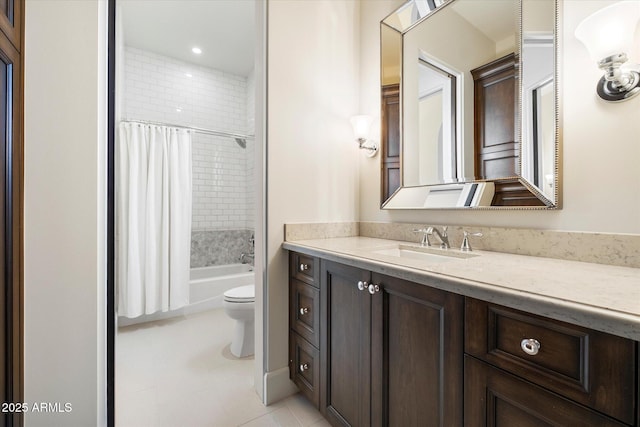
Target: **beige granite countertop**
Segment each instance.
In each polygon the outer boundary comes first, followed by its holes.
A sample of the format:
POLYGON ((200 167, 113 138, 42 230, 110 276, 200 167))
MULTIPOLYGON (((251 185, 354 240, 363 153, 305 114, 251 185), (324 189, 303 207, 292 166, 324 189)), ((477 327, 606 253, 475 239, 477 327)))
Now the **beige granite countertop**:
MULTIPOLYGON (((399 245, 419 247, 416 243, 364 237, 343 237, 283 242, 283 248, 347 264, 480 299, 640 341, 640 269, 485 251, 472 251, 472 258, 452 258, 442 262, 411 259, 377 253, 382 249, 395 248, 399 245)), ((456 249, 448 249, 449 254, 461 253, 456 249)))

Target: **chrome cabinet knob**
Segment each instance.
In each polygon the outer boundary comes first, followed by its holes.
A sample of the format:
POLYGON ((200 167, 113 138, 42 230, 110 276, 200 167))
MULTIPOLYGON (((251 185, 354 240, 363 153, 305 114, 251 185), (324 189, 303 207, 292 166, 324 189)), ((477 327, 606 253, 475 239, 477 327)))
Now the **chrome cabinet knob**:
POLYGON ((299 311, 301 315, 305 315, 305 314, 309 313, 309 308, 307 307, 303 307, 302 309, 301 307, 299 311))
POLYGON ((365 281, 358 281, 357 286, 358 290, 363 291, 367 289, 368 285, 369 284, 365 281))
POLYGON ((380 291, 380 286, 376 284, 377 285, 371 284, 370 284, 368 288, 369 293, 372 295, 380 291))
POLYGON ((309 265, 307 264, 301 263, 299 267, 299 270, 302 272, 307 271, 309 269, 309 265))
POLYGON ((538 354, 539 350, 540 350, 541 346, 540 342, 535 339, 532 338, 528 339, 523 339, 521 342, 521 347, 524 352, 529 355, 533 356, 537 354, 538 354))
POLYGON ((299 367, 300 372, 304 372, 308 370, 309 368, 308 364, 306 363, 302 364, 299 367))

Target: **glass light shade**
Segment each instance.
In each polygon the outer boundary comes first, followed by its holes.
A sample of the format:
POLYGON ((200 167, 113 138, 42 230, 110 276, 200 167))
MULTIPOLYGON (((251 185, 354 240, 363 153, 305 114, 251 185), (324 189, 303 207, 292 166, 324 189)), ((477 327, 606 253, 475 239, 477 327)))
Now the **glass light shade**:
POLYGON ((354 133, 356 139, 368 139, 370 129, 373 119, 371 116, 365 115, 356 115, 358 116, 353 116, 350 120, 353 127, 354 133))
POLYGON ((575 35, 587 48, 592 59, 596 62, 613 55, 624 53, 630 53, 638 21, 640 20, 640 0, 628 0, 616 3, 597 11, 586 18, 579 24, 575 31, 575 35))

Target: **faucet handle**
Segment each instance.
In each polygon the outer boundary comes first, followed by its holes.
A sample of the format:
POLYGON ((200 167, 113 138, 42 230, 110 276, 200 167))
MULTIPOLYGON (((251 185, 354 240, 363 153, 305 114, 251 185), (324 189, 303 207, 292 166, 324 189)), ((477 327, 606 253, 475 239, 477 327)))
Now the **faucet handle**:
POLYGON ((413 232, 416 233, 423 233, 423 235, 420 244, 422 246, 431 246, 431 242, 429 240, 429 236, 431 233, 432 228, 431 227, 425 228, 427 227, 424 227, 420 229, 414 229, 413 232))
POLYGON ((463 235, 464 235, 462 243, 460 249, 461 251, 468 252, 472 251, 472 248, 469 241, 469 236, 481 237, 484 235, 480 232, 469 232, 465 230, 463 230, 463 235))

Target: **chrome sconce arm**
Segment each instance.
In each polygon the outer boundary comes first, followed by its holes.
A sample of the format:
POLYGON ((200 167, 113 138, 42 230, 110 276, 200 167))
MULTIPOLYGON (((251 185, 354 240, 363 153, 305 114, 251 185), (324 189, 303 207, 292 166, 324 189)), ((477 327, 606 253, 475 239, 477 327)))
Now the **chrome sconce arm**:
POLYGON ((377 153, 378 151, 378 147, 376 143, 372 141, 371 140, 370 145, 366 145, 367 139, 363 138, 359 138, 357 139, 359 146, 360 149, 364 149, 368 151, 367 155, 370 157, 374 157, 377 153))
POLYGON ((353 130, 360 149, 367 150, 367 157, 373 157, 377 154, 378 150, 378 145, 374 141, 370 141, 367 145, 367 139, 373 119, 369 116, 365 115, 356 115, 358 116, 353 116, 350 120, 353 127, 353 130))

